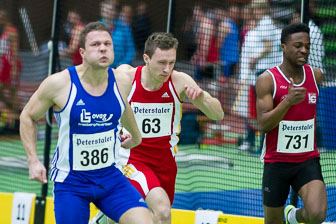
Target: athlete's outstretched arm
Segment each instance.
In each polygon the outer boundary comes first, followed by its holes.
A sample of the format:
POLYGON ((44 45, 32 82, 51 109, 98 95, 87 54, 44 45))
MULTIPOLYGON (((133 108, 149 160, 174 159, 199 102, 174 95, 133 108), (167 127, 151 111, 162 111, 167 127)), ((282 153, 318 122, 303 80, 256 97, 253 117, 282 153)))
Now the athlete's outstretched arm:
POLYGON ((50 107, 54 105, 55 94, 57 94, 59 86, 64 86, 64 83, 56 84, 55 79, 56 77, 51 76, 43 81, 35 93, 31 97, 28 102, 23 109, 20 116, 20 135, 23 146, 27 157, 27 161, 29 166, 29 178, 42 183, 46 183, 47 179, 46 170, 42 163, 38 159, 36 147, 37 129, 37 122, 46 112, 50 107))
POLYGON ((185 73, 181 72, 175 72, 172 78, 173 78, 174 85, 178 90, 177 90, 180 94, 182 101, 187 96, 190 102, 198 108, 209 118, 213 120, 222 120, 224 117, 224 113, 221 104, 219 100, 213 97, 207 92, 200 88, 194 80, 190 76, 185 73))

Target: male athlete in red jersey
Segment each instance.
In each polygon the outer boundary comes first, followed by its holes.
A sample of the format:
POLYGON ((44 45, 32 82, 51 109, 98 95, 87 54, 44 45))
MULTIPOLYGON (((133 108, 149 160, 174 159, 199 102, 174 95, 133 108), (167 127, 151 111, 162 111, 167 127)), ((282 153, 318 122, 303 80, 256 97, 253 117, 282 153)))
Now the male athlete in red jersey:
POLYGON ((326 190, 322 175, 316 143, 315 129, 316 121, 316 105, 319 91, 317 86, 322 80, 323 75, 321 71, 306 64, 308 59, 310 46, 309 27, 301 22, 286 26, 282 31, 281 38, 281 46, 283 53, 283 61, 281 65, 268 70, 259 77, 256 84, 257 100, 256 106, 259 126, 266 136, 261 157, 264 162, 264 169, 262 186, 265 223, 283 223, 284 207, 291 186, 296 191, 303 201, 303 207, 298 209, 291 205, 287 206, 285 210, 286 223, 322 223, 326 217, 327 207, 327 201, 326 190))
POLYGON ((119 74, 116 77, 119 86, 128 87, 130 91, 128 100, 134 112, 138 127, 142 134, 142 143, 137 147, 130 149, 124 149, 119 152, 120 159, 117 163, 122 171, 143 196, 152 213, 154 223, 158 224, 163 223, 171 224, 171 207, 174 197, 174 189, 177 170, 175 159, 175 155, 178 151, 177 145, 178 139, 177 135, 180 131, 180 123, 182 112, 182 102, 186 98, 203 112, 209 118, 215 120, 222 120, 224 115, 220 102, 214 98, 207 92, 201 89, 191 77, 185 73, 177 71, 173 69, 176 61, 176 53, 178 42, 171 34, 165 33, 155 33, 149 36, 145 44, 144 59, 146 65, 135 68, 128 65, 123 65, 117 68, 119 74))

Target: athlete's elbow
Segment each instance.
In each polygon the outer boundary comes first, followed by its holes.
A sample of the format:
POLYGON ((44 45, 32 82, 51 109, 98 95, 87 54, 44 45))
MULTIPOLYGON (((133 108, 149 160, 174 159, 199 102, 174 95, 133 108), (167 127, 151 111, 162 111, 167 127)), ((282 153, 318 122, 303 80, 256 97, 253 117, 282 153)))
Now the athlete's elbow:
POLYGON ((25 109, 24 108, 19 117, 20 123, 20 124, 24 124, 28 122, 26 121, 32 120, 25 109))
POLYGON ((217 114, 214 120, 223 120, 224 118, 224 113, 222 110, 221 112, 217 114))
POLYGON ((268 128, 264 127, 259 125, 259 129, 262 133, 266 133, 270 131, 268 128))
POLYGON ((141 136, 137 137, 135 140, 135 144, 136 146, 141 144, 142 140, 141 136))
POLYGON ((263 133, 265 133, 269 132, 272 128, 270 126, 263 122, 259 121, 258 122, 258 126, 259 130, 263 133))
POLYGON ((141 144, 142 140, 141 134, 138 130, 136 133, 134 133, 132 137, 134 145, 136 146, 140 144, 141 144))
POLYGON ((222 111, 218 111, 220 112, 209 114, 211 115, 207 115, 209 116, 207 117, 213 120, 223 120, 224 118, 224 112, 222 111))

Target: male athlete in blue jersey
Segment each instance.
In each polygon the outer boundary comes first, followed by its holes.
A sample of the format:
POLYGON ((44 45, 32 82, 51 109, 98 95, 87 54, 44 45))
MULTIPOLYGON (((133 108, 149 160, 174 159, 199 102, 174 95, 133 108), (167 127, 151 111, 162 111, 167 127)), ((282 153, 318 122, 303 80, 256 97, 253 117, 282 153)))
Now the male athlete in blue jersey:
POLYGON ((127 94, 123 89, 119 90, 113 72, 109 67, 114 59, 113 44, 111 34, 104 24, 98 22, 88 23, 80 36, 80 53, 84 62, 78 66, 68 68, 45 79, 24 108, 20 117, 20 132, 22 141, 27 157, 30 179, 43 183, 47 183, 46 169, 38 159, 36 149, 37 121, 44 115, 48 108, 53 107, 59 128, 59 137, 50 172, 50 177, 54 182, 54 199, 56 224, 88 224, 90 214, 89 203, 93 203, 108 216, 119 223, 142 224, 152 223, 150 214, 143 198, 115 166, 115 156, 121 145, 126 148, 132 148, 141 142, 141 135, 137 127, 132 110, 126 100, 127 94), (126 140, 121 143, 119 135, 121 123, 131 132, 131 138, 126 140))

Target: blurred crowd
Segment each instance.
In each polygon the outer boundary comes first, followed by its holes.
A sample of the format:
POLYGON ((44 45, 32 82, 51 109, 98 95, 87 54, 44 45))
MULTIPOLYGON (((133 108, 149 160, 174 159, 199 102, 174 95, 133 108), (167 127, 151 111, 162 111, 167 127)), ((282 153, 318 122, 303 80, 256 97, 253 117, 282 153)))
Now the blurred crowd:
MULTIPOLYGON (((259 152, 255 148, 255 136, 260 134, 256 125, 255 96, 255 83, 257 76, 267 69, 280 64, 282 60, 280 41, 281 30, 284 25, 300 20, 300 6, 295 7, 292 1, 283 1, 253 0, 245 3, 226 3, 219 7, 205 7, 199 2, 195 2, 189 17, 187 13, 181 29, 174 32, 180 33, 180 42, 181 60, 186 62, 192 69, 186 72, 195 78, 202 87, 219 98, 226 113, 233 114, 242 118, 246 124, 246 137, 239 140, 239 149, 259 152)), ((139 65, 143 63, 142 58, 145 40, 154 30, 146 1, 138 1, 135 7, 118 0, 102 0, 100 4, 99 15, 98 19, 109 27, 113 38, 115 59, 111 67, 115 68, 121 64, 139 65)), ((0 128, 14 129, 18 127, 17 121, 20 110, 16 97, 20 84, 21 63, 18 54, 19 44, 18 31, 10 21, 5 11, 0 11, 0 54, 1 58, 0 83, 0 128)), ((65 23, 62 25, 65 47, 58 53, 62 57, 69 57, 74 65, 81 64, 81 58, 78 52, 79 46, 79 35, 87 21, 83 21, 80 13, 75 9, 69 9, 65 23)), ((316 2, 311 1, 309 26, 311 30, 311 49, 309 64, 319 68, 323 71, 322 61, 324 56, 323 35, 315 16, 316 2)))
MULTIPOLYGON (((195 73, 193 74, 203 87, 214 94, 219 98, 226 113, 242 118, 245 124, 245 135, 238 140, 238 149, 260 155, 264 135, 260 133, 257 126, 255 105, 256 101, 255 84, 257 77, 266 70, 282 63, 282 55, 280 38, 282 28, 288 24, 300 21, 300 6, 295 7, 291 1, 253 0, 243 5, 233 3, 225 7, 220 7, 204 9, 201 5, 194 5, 193 14, 186 21, 183 29, 186 54, 190 62, 195 68, 195 73), (255 142, 258 135, 260 142, 255 142)), ((318 25, 315 12, 317 6, 315 1, 310 1, 310 17, 309 22, 311 41, 310 56, 307 63, 324 71, 322 62, 325 55, 323 40, 323 34, 318 25)))

